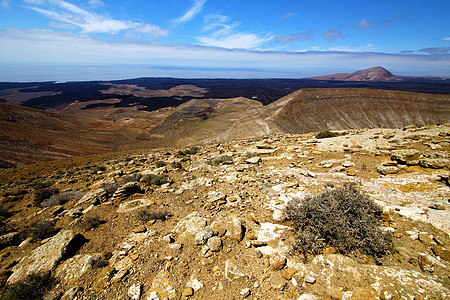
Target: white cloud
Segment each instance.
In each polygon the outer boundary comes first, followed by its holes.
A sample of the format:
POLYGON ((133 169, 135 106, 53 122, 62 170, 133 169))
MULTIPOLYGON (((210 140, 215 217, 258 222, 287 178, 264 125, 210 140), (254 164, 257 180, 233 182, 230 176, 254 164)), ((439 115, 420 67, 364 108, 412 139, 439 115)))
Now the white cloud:
POLYGON ((440 40, 443 40, 450 41, 450 37, 445 37, 440 40))
POLYGON ((366 20, 367 19, 363 19, 360 21, 356 24, 355 23, 355 27, 361 30, 365 30, 369 29, 373 27, 372 23, 366 20))
MULTIPOLYGON (((70 29, 68 25, 76 26, 81 29, 81 33, 96 33, 117 34, 124 31, 130 32, 134 31, 137 39, 142 34, 148 37, 153 38, 165 37, 171 33, 167 30, 163 29, 156 25, 134 22, 127 20, 118 20, 90 12, 68 2, 63 0, 48 0, 52 4, 46 9, 35 6, 27 6, 28 8, 37 12, 54 21, 48 24, 53 27, 70 29)), ((30 4, 41 4, 40 0, 26 0, 24 1, 30 4)), ((99 5, 101 1, 97 0, 93 0, 93 4, 99 5)))
POLYGON ((206 2, 206 0, 194 0, 194 3, 192 7, 182 16, 175 20, 175 22, 180 23, 184 23, 190 21, 199 13, 200 13, 204 6, 206 2))
POLYGON ((67 23, 63 22, 60 22, 50 21, 47 25, 50 27, 61 29, 64 29, 71 30, 78 28, 72 24, 67 23))
POLYGON ((106 4, 101 0, 89 0, 88 3, 89 6, 94 7, 99 7, 106 6, 106 4))
POLYGON ((37 5, 44 4, 45 2, 45 0, 24 0, 22 1, 28 4, 35 5, 37 5))
POLYGON ((342 33, 341 31, 334 29, 330 29, 328 30, 327 30, 322 33, 322 38, 327 41, 330 42, 332 42, 338 39, 343 39, 345 38, 342 33))
POLYGON ((10 9, 10 5, 8 1, 6 0, 2 0, 0 4, 0 6, 6 9, 10 9))
POLYGON ((258 35, 249 33, 237 33, 229 35, 216 38, 204 37, 199 37, 198 40, 202 45, 209 46, 224 48, 229 49, 251 49, 259 47, 263 45, 263 43, 268 41, 272 39, 272 37, 266 38, 259 37, 258 35))
POLYGON ((374 50, 373 46, 375 46, 371 43, 365 44, 367 45, 357 47, 343 46, 339 46, 331 47, 327 50, 330 51, 351 52, 361 52, 372 51, 374 50))
POLYGON ((290 12, 292 13, 288 13, 280 17, 280 19, 284 20, 289 18, 299 16, 299 14, 294 12, 290 12))
MULTIPOLYGON (((450 69, 450 55, 409 55, 376 53, 334 52, 321 51, 297 53, 289 52, 269 52, 241 50, 232 50, 199 46, 150 44, 112 42, 93 38, 86 35, 80 35, 69 33, 59 33, 49 30, 30 30, 6 29, 0 31, 0 65, 26 65, 33 66, 39 63, 43 72, 48 70, 45 66, 87 66, 91 65, 115 67, 113 66, 127 67, 135 65, 146 66, 156 65, 173 68, 204 68, 209 70, 224 68, 240 70, 245 68, 270 71, 274 70, 279 73, 294 74, 308 70, 315 70, 307 76, 331 73, 353 69, 362 69, 372 66, 382 65, 397 74, 404 74, 417 75, 425 74, 446 75, 450 69)), ((9 74, 0 74, 2 80, 10 81, 9 74)), ((251 39, 243 39, 242 43, 250 43, 251 39)), ((189 77, 189 69, 184 75, 189 77)), ((81 76, 78 80, 84 80, 81 76)))

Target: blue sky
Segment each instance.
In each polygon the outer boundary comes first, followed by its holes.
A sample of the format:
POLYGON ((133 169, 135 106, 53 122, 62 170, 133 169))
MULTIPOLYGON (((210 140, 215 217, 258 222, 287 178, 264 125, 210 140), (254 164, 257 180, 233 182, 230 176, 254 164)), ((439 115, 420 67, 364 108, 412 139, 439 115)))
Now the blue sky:
POLYGON ((348 72, 380 65, 399 75, 450 75, 450 0, 333 1, 325 0, 308 1, 296 0, 267 1, 241 0, 164 0, 115 1, 99 0, 76 1, 72 0, 0 0, 0 65, 4 71, 0 76, 1 81, 22 81, 38 79, 51 80, 115 79, 140 76, 219 77, 304 77, 339 72, 348 72))

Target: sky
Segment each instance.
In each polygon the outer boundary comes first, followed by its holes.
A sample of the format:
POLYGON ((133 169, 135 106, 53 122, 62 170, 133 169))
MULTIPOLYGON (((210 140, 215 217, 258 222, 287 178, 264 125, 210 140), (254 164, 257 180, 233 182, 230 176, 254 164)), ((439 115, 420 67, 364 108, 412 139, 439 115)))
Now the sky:
POLYGON ((264 1, 260 0, 133 0, 128 1, 88 0, 0 0, 0 81, 77 80, 107 80, 149 76, 168 77, 275 78, 299 78, 341 72, 349 72, 377 66, 385 67, 396 75, 429 76, 450 76, 450 0, 392 0, 388 1, 318 0, 313 1, 295 0, 264 1))

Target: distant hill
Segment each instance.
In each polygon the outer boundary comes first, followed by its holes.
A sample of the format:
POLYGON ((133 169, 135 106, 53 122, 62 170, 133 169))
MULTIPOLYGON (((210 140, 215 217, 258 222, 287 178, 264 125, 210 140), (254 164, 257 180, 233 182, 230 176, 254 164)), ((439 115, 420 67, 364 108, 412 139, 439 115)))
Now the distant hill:
POLYGON ((383 81, 400 80, 400 78, 394 75, 389 71, 382 67, 376 67, 357 71, 353 73, 340 73, 329 75, 314 77, 310 79, 323 80, 349 81, 383 81))

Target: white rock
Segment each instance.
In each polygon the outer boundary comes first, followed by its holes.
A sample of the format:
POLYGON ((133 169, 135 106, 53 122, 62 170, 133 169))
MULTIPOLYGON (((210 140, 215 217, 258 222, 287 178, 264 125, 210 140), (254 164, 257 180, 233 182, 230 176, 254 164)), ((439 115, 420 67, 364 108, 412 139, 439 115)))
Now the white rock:
POLYGON ((139 284, 135 284, 131 286, 128 291, 128 296, 133 300, 139 300, 141 295, 141 285, 139 284))
POLYGON ((195 279, 191 279, 186 285, 187 287, 191 287, 194 291, 197 291, 204 286, 199 280, 195 279))

